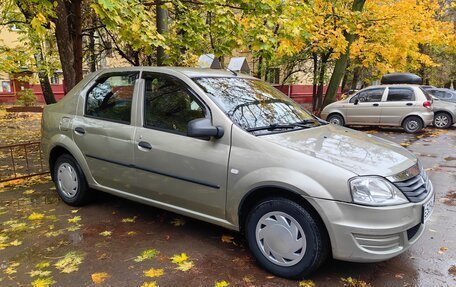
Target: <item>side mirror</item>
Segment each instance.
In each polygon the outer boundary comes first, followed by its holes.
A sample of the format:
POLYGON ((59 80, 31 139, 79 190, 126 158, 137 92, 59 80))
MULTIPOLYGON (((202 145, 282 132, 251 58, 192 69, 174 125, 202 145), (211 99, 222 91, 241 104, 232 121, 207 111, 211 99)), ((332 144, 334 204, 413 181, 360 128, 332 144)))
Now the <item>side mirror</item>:
POLYGON ((357 97, 354 102, 354 105, 357 105, 359 103, 359 99, 357 97))
POLYGON ((224 135, 224 131, 223 127, 217 127, 213 126, 210 119, 204 118, 200 118, 192 120, 188 123, 187 130, 187 136, 191 137, 202 138, 214 137, 215 138, 220 138, 224 135))

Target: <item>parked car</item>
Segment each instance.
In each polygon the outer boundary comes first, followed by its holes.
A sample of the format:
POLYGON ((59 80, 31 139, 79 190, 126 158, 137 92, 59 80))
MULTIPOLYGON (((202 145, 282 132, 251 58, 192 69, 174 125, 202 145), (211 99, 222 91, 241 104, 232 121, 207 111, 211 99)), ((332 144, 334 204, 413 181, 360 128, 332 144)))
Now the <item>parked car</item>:
POLYGON ((321 117, 334 124, 339 125, 364 125, 387 126, 402 126, 406 132, 413 133, 418 132, 433 122, 432 98, 428 95, 417 85, 401 84, 394 84, 392 85, 386 85, 372 86, 361 90, 350 97, 344 100, 332 103, 324 108, 321 113, 321 117))
POLYGON ((431 89, 426 89, 427 92, 433 96, 443 101, 449 102, 456 103, 456 91, 450 89, 442 88, 429 88, 431 89))
POLYGON ((450 127, 455 123, 456 123, 456 103, 449 102, 443 101, 439 99, 434 97, 433 100, 433 106, 434 116, 433 125, 438 128, 441 128, 446 129, 450 127))
POLYGON ((251 251, 260 265, 274 274, 289 278, 300 278, 314 271, 330 256, 342 260, 358 262, 373 262, 385 260, 403 253, 421 237, 434 205, 433 186, 417 157, 399 145, 364 133, 330 124, 315 117, 272 86, 252 77, 219 70, 180 68, 133 67, 104 70, 88 75, 59 102, 44 108, 42 127, 42 145, 59 196, 69 205, 78 206, 86 202, 95 189, 199 219, 244 233, 251 251))

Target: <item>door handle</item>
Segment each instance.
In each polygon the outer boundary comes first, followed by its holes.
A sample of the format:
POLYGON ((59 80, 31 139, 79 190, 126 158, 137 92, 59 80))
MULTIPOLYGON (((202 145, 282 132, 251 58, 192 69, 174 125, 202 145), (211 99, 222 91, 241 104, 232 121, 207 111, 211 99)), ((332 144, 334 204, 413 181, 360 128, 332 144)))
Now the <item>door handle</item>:
POLYGON ((379 104, 378 103, 374 103, 373 106, 379 106, 379 104))
POLYGON ((74 131, 75 131, 76 134, 84 135, 85 133, 85 129, 81 127, 76 127, 74 131))
POLYGON ((138 144, 138 146, 141 150, 141 148, 147 150, 151 150, 152 148, 151 144, 147 142, 143 141, 140 141, 138 144))
POLYGON ((412 103, 406 103, 407 106, 412 106, 414 104, 412 103))

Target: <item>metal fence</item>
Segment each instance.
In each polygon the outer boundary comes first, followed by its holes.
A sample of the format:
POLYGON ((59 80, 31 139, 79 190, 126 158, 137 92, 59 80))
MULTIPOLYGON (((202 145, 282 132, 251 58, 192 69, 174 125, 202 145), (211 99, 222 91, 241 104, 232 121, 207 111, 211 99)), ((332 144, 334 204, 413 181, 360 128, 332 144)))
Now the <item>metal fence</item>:
POLYGON ((25 178, 33 176, 46 174, 50 172, 47 165, 43 159, 43 155, 40 146, 40 141, 32 142, 1 146, 0 147, 0 182, 25 178))

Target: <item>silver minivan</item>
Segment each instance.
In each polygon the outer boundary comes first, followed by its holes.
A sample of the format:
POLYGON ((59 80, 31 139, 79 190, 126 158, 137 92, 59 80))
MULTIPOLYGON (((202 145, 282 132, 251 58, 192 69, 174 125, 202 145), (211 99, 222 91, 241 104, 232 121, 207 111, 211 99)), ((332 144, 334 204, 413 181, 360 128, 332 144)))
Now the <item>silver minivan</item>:
POLYGON ((45 107, 42 125, 42 148, 48 160, 58 194, 68 205, 83 205, 95 189, 202 220, 244 233, 251 251, 259 264, 274 274, 288 278, 301 278, 316 270, 329 255, 337 259, 356 262, 373 262, 385 260, 403 253, 421 237, 434 205, 433 186, 417 157, 399 145, 361 132, 330 124, 314 116, 267 83, 249 76, 219 70, 180 68, 135 67, 104 70, 88 75, 59 102, 45 107))
POLYGON ((328 105, 321 111, 321 117, 327 120, 331 123, 339 125, 363 125, 386 126, 402 126, 406 132, 413 133, 418 132, 433 122, 433 115, 432 98, 417 85, 401 84, 388 85, 372 86, 359 91, 352 96, 346 99, 328 105))

